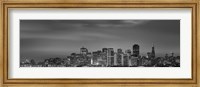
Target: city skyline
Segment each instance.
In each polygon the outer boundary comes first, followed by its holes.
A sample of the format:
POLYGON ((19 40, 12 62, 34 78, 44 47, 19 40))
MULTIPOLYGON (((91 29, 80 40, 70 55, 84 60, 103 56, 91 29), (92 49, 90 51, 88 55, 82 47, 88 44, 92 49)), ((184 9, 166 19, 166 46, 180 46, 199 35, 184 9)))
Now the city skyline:
POLYGON ((80 53, 72 53, 64 58, 54 57, 56 58, 48 58, 42 61, 36 62, 35 59, 30 59, 32 60, 27 59, 23 60, 20 61, 20 67, 180 67, 180 56, 175 56, 173 52, 170 54, 166 53, 165 57, 162 57, 156 56, 155 47, 153 44, 151 51, 146 53, 148 54, 145 56, 140 55, 140 47, 137 43, 132 46, 132 50, 130 49, 125 50, 125 52, 120 48, 116 50, 115 52, 113 48, 103 48, 100 50, 94 51, 92 52, 88 51, 88 49, 84 47, 80 48, 80 53))
POLYGON ((20 57, 32 58, 36 58, 36 60, 42 60, 46 58, 53 57, 59 57, 63 56, 64 57, 70 55, 70 53, 78 53, 79 48, 83 46, 87 48, 90 52, 103 48, 114 48, 115 52, 119 47, 124 51, 127 49, 131 49, 133 44, 139 44, 140 46, 141 55, 145 56, 147 52, 151 51, 151 48, 154 43, 155 47, 157 56, 163 56, 167 53, 173 52, 177 55, 180 55, 180 20, 20 20, 20 57))

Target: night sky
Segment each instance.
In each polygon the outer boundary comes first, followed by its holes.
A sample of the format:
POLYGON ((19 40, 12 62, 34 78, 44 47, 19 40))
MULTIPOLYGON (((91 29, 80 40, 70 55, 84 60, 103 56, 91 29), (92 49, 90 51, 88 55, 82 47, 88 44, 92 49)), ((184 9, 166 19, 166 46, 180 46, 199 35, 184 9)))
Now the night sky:
POLYGON ((140 44, 140 54, 145 57, 147 52, 151 52, 151 48, 154 43, 155 48, 156 56, 163 56, 167 53, 174 52, 176 57, 180 55, 180 20, 20 20, 20 57, 22 61, 25 58, 31 59, 35 59, 36 61, 40 61, 46 58, 59 57, 63 58, 74 52, 76 53, 80 53, 80 48, 84 46, 91 52, 92 51, 100 50, 105 47, 108 48, 114 48, 115 52, 118 48, 122 48, 124 52, 127 48, 132 50, 132 44, 140 44))

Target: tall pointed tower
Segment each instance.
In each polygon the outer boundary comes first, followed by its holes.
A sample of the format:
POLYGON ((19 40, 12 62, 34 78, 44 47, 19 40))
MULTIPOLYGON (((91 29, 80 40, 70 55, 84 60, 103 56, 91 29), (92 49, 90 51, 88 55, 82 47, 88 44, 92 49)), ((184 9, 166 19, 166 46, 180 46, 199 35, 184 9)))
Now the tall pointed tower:
POLYGON ((151 55, 152 58, 155 58, 155 52, 154 43, 153 45, 151 55))

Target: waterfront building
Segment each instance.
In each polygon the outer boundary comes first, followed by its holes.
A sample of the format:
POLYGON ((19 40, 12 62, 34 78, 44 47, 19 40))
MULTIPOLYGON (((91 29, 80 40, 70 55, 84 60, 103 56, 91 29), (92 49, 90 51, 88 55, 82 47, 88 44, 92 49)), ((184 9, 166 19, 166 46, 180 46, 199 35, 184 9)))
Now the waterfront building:
POLYGON ((138 57, 140 53, 139 52, 139 45, 138 44, 134 44, 133 47, 133 55, 134 57, 138 57))

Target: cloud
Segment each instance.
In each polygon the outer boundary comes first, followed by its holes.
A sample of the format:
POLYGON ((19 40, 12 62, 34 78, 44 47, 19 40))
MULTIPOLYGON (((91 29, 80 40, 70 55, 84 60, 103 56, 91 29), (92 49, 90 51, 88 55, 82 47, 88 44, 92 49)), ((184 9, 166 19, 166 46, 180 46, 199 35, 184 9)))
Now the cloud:
POLYGON ((120 27, 124 25, 119 24, 96 24, 96 26, 101 27, 120 27))
POLYGON ((99 38, 104 39, 116 39, 121 38, 115 35, 111 35, 103 33, 96 33, 92 32, 94 33, 89 32, 91 33, 87 32, 86 33, 82 33, 82 35, 80 36, 87 37, 99 38))
POLYGON ((105 39, 118 39, 119 37, 115 35, 111 35, 99 32, 82 32, 78 31, 80 32, 75 32, 67 34, 63 33, 57 34, 59 33, 55 34, 57 33, 45 34, 36 34, 38 35, 26 33, 21 34, 21 39, 47 39, 52 40, 50 39, 54 40, 52 39, 57 40, 66 40, 77 41, 90 40, 105 39))
POLYGON ((118 20, 114 22, 113 23, 114 20, 110 21, 108 21, 104 23, 102 23, 94 24, 98 27, 111 27, 115 28, 120 27, 118 28, 125 27, 134 27, 135 26, 144 24, 150 22, 147 20, 118 20))
POLYGON ((123 20, 122 22, 126 24, 132 24, 137 25, 144 24, 150 21, 146 20, 123 20))

